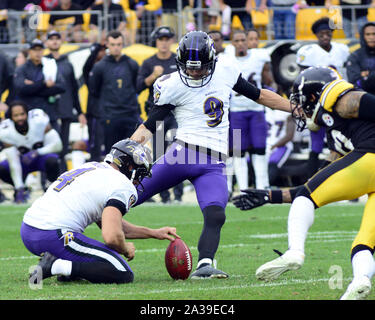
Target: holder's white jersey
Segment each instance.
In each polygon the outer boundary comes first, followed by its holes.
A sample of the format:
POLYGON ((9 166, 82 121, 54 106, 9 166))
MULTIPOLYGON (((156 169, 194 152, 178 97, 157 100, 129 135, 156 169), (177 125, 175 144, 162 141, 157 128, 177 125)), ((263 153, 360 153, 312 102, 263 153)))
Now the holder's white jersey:
POLYGON ((79 232, 83 232, 87 226, 95 222, 101 221, 102 212, 109 200, 119 201, 125 206, 126 212, 136 203, 138 197, 137 192, 132 182, 124 175, 106 163, 89 162, 76 169, 68 171, 63 174, 52 184, 41 198, 37 199, 25 213, 23 222, 31 226, 44 230, 64 229, 68 231, 79 232))
POLYGON ((176 133, 176 138, 190 144, 212 149, 227 155, 228 149, 228 140, 229 122, 228 117, 229 101, 233 86, 235 85, 241 72, 232 64, 230 60, 219 58, 211 80, 205 86, 198 88, 191 88, 183 84, 177 71, 159 78, 154 85, 154 102, 156 107, 168 104, 175 106, 173 113, 176 119, 178 126, 176 133))
MULTIPOLYGON (((243 57, 235 57, 233 54, 233 63, 237 65, 242 74, 243 78, 251 82, 255 85, 260 89, 261 89, 262 72, 265 64, 271 61, 271 59, 267 51, 263 49, 257 48, 247 50, 247 55, 243 57)), ((261 105, 233 91, 230 101, 230 112, 251 111, 264 111, 264 106, 261 105)))
POLYGON ((297 64, 307 67, 328 66, 334 66, 343 78, 346 79, 347 77, 346 73, 345 64, 350 54, 348 46, 344 44, 335 42, 331 42, 331 50, 328 52, 322 48, 316 43, 312 44, 305 45, 297 51, 297 56, 296 60, 297 64))
POLYGON ((49 117, 43 110, 39 109, 33 109, 28 112, 28 124, 29 128, 27 134, 23 135, 16 130, 15 124, 11 119, 7 119, 1 122, 0 127, 0 140, 4 143, 16 146, 17 148, 22 147, 29 149, 33 149, 34 144, 39 143, 44 141, 45 132, 46 128, 49 123, 49 117))

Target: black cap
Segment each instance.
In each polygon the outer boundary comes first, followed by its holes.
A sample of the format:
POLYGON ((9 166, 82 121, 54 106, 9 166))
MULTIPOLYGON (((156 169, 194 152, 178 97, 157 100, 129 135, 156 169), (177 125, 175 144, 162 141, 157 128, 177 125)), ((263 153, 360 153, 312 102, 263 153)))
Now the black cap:
POLYGON ((32 48, 40 47, 44 49, 44 45, 42 41, 39 39, 34 39, 29 45, 29 49, 34 49, 32 48))
POLYGON ((49 39, 53 36, 58 36, 56 37, 61 38, 61 34, 57 31, 53 30, 49 32, 48 31, 47 38, 48 39, 49 39))
POLYGON ((322 30, 329 30, 333 31, 334 29, 335 28, 331 27, 333 25, 333 21, 328 18, 329 17, 324 17, 314 22, 311 28, 312 32, 315 34, 322 30))
POLYGON ((167 26, 161 26, 157 28, 151 33, 151 39, 155 40, 164 37, 173 38, 175 35, 174 30, 171 28, 167 26))

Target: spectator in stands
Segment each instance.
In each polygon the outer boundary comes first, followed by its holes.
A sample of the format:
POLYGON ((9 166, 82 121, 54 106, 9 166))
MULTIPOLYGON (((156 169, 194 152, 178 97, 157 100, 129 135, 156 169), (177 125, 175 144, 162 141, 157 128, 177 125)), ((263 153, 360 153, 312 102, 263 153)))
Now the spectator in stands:
POLYGON ((253 27, 251 15, 252 7, 252 0, 219 0, 221 11, 222 9, 222 22, 223 20, 222 32, 225 39, 229 39, 230 28, 232 23, 233 16, 236 15, 238 16, 241 22, 244 29, 248 30, 253 27))
POLYGON ((347 64, 347 70, 348 80, 355 85, 372 94, 375 94, 375 22, 369 22, 362 27, 361 36, 361 47, 352 53, 349 57, 347 64))
POLYGON ((219 31, 213 30, 209 32, 208 33, 208 34, 212 39, 214 41, 214 45, 216 52, 217 55, 224 52, 224 48, 223 45, 224 41, 224 37, 222 33, 219 31))
MULTIPOLYGON (((273 37, 277 40, 282 39, 295 39, 295 24, 296 14, 294 10, 292 10, 294 5, 297 3, 297 0, 272 0, 271 2, 273 7, 282 7, 279 9, 273 9, 273 20, 275 36, 273 37)), ((260 5, 263 9, 267 7, 266 0, 262 0, 260 5)))
POLYGON ((121 52, 124 45, 124 40, 121 32, 115 30, 108 33, 106 38, 109 54, 96 64, 94 66, 89 77, 89 89, 91 94, 99 99, 99 106, 103 111, 105 116, 104 131, 104 136, 106 153, 109 153, 112 145, 118 141, 130 137, 136 127, 140 122, 140 110, 137 97, 136 84, 137 76, 139 67, 136 61, 121 52))
POLYGON ((91 9, 91 7, 95 4, 96 0, 72 0, 72 2, 78 5, 84 10, 91 9))
POLYGON ((367 23, 367 19, 368 9, 353 9, 347 8, 348 6, 359 5, 370 5, 375 6, 375 0, 340 0, 340 5, 342 8, 343 27, 346 38, 354 38, 355 36, 353 25, 357 25, 357 29, 359 32, 366 23, 367 23), (354 12, 354 18, 352 15, 354 12))
POLYGON ((148 45, 152 45, 152 40, 150 35, 155 28, 157 24, 157 20, 161 15, 162 12, 161 7, 161 0, 146 0, 148 1, 140 0, 132 0, 133 4, 129 8, 135 11, 138 20, 140 24, 140 28, 138 28, 138 42, 148 45))
POLYGON ((54 29, 60 31, 62 35, 63 40, 70 42, 83 42, 83 34, 82 30, 83 22, 83 18, 82 14, 75 14, 69 15, 65 14, 61 15, 54 15, 53 12, 70 11, 82 11, 83 9, 78 5, 72 2, 72 0, 59 0, 59 5, 51 10, 51 15, 49 21, 49 29, 50 31, 54 29))
POLYGON ((77 117, 82 127, 86 125, 86 118, 81 109, 78 93, 79 88, 78 83, 75 77, 73 66, 70 62, 67 55, 62 55, 60 52, 62 42, 61 35, 59 32, 52 30, 47 34, 46 47, 50 50, 50 54, 47 57, 56 61, 58 69, 65 81, 65 92, 61 94, 57 102, 58 112, 58 116, 61 122, 60 125, 60 134, 63 146, 61 157, 63 163, 65 163, 64 158, 69 150, 69 139, 70 125, 77 117))
POLYGON ((59 0, 41 0, 39 4, 40 8, 41 6, 42 11, 50 11, 59 5, 59 0))
MULTIPOLYGON (((103 110, 100 108, 99 99, 89 91, 88 94, 87 107, 86 114, 88 126, 88 133, 89 137, 88 150, 87 150, 90 154, 90 161, 95 161, 99 162, 102 161, 102 147, 104 144, 104 130, 103 126, 104 118, 103 110)), ((89 75, 94 65, 98 62, 105 56, 106 45, 105 36, 100 43, 93 43, 90 49, 90 54, 85 63, 83 70, 83 77, 85 82, 88 87, 89 83, 89 75)))
POLYGON ((30 6, 30 4, 38 5, 40 2, 40 0, 2 0, 0 3, 0 10, 3 9, 7 11, 3 12, 7 18, 7 22, 9 38, 9 43, 16 43, 23 40, 23 37, 26 42, 31 42, 36 36, 36 26, 34 22, 36 18, 32 19, 34 14, 23 15, 19 14, 15 11, 33 10, 33 6, 30 6), (22 30, 19 30, 19 26, 18 22, 20 19, 22 22, 22 30))
POLYGON ((194 0, 182 0, 182 22, 180 17, 178 14, 178 4, 176 0, 162 0, 162 13, 161 25, 168 26, 174 30, 179 34, 181 33, 182 35, 189 31, 195 30, 195 20, 191 9, 194 8, 194 0))
MULTIPOLYGON (((137 91, 140 92, 146 89, 149 89, 149 96, 146 102, 146 111, 149 112, 153 106, 153 98, 154 96, 153 85, 157 78, 163 75, 172 73, 176 71, 176 64, 175 60, 176 54, 172 52, 170 48, 174 41, 175 33, 170 27, 162 26, 157 28, 152 32, 151 37, 155 45, 158 50, 156 54, 145 60, 140 68, 137 79, 137 91)), ((168 139, 169 141, 173 140, 177 126, 176 120, 170 111, 168 115, 164 120, 163 126, 158 128, 153 137, 153 156, 155 161, 161 157, 165 152, 167 145, 166 137, 170 132, 172 139, 168 139)), ((174 196, 174 200, 180 203, 183 192, 183 182, 173 188, 174 196)), ((159 194, 163 203, 166 203, 170 202, 170 195, 169 190, 164 190, 159 194)))
POLYGON ((16 68, 26 63, 28 55, 28 51, 24 49, 25 50, 20 50, 14 60, 14 63, 16 68))
POLYGON ((53 62, 48 59, 42 62, 44 46, 43 42, 38 39, 34 39, 30 45, 28 53, 28 59, 26 63, 16 69, 13 82, 16 93, 18 99, 22 99, 27 105, 29 109, 39 108, 46 112, 50 119, 50 122, 53 128, 59 132, 59 127, 57 121, 58 116, 57 113, 56 97, 55 96, 65 92, 65 83, 61 75, 57 70, 57 65, 56 67, 55 74, 51 74, 54 64, 49 64, 47 68, 47 63, 53 62))
MULTIPOLYGON (((123 8, 120 4, 116 4, 109 0, 104 0, 106 5, 108 6, 108 12, 110 15, 107 20, 103 19, 101 26, 102 30, 110 31, 115 30, 119 31, 122 33, 124 40, 128 40, 128 34, 126 28, 127 22, 125 14, 123 8)), ((90 18, 90 30, 98 30, 99 23, 98 22, 98 16, 93 14, 92 14, 90 18)), ((104 14, 104 3, 95 5, 90 9, 100 11, 104 14)))

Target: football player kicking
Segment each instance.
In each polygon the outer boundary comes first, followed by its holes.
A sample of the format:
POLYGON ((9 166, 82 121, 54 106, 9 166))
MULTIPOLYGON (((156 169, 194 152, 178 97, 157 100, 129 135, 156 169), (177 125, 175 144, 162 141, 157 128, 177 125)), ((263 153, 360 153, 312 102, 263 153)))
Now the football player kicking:
POLYGON ((143 144, 147 142, 155 131, 159 121, 162 121, 169 111, 173 112, 178 125, 176 139, 164 156, 154 164, 152 178, 145 177, 144 182, 144 192, 139 194, 137 205, 163 190, 168 189, 187 179, 194 185, 198 202, 203 215, 203 229, 198 244, 199 255, 197 269, 191 274, 191 279, 227 278, 228 274, 215 268, 214 257, 219 245, 221 229, 225 221, 225 210, 228 198, 227 179, 225 171, 225 164, 228 148, 228 135, 229 125, 228 116, 229 100, 232 89, 246 97, 273 108, 278 108, 290 112, 290 106, 289 101, 271 91, 257 88, 242 77, 239 70, 227 59, 221 59, 217 60, 212 39, 203 31, 193 31, 186 34, 181 40, 178 47, 176 61, 178 71, 159 78, 154 85, 154 106, 149 115, 147 121, 140 125, 131 138, 143 144))
POLYGON ((134 225, 122 219, 136 201, 137 197, 136 185, 141 182, 144 177, 151 175, 151 155, 149 151, 139 144, 126 138, 113 145, 109 154, 105 157, 104 162, 89 162, 76 169, 65 172, 51 185, 43 196, 34 202, 30 208, 26 211, 21 228, 21 237, 26 248, 35 255, 43 255, 39 263, 30 276, 30 284, 39 284, 41 280, 57 275, 63 276, 64 280, 84 279, 94 283, 125 283, 132 282, 134 277, 133 272, 121 254, 129 260, 133 259, 135 252, 135 248, 132 242, 125 241, 129 239, 142 239, 149 238, 174 240, 177 236, 175 228, 165 227, 158 229, 152 229, 134 225), (101 229, 104 243, 87 237, 83 233, 87 226, 95 222, 101 229))
POLYGON ((15 195, 14 202, 21 203, 27 202, 27 198, 28 194, 24 182, 28 174, 35 171, 40 171, 45 172, 48 180, 52 182, 56 179, 60 172, 59 165, 59 157, 57 153, 62 150, 62 143, 59 135, 56 130, 51 127, 48 115, 42 109, 35 109, 28 111, 26 104, 21 101, 15 101, 10 104, 7 113, 9 118, 1 122, 0 129, 0 140, 5 147, 4 152, 7 158, 0 163, 0 178, 5 182, 13 185, 15 189, 15 195))
POLYGON ((341 299, 346 300, 355 300, 364 299, 369 295, 371 288, 371 279, 375 272, 375 264, 373 256, 375 244, 375 222, 374 218, 375 200, 375 115, 373 108, 375 101, 375 96, 355 89, 353 85, 337 77, 333 69, 321 67, 312 67, 302 72, 295 80, 291 99, 297 106, 293 114, 301 131, 307 124, 310 129, 319 130, 320 126, 326 128, 328 144, 333 153, 332 163, 326 166, 311 178, 302 186, 285 190, 247 190, 247 194, 236 197, 232 202, 238 207, 244 210, 251 209, 269 202, 274 203, 291 202, 288 220, 288 250, 278 258, 259 267, 256 272, 256 277, 260 280, 270 281, 276 279, 284 272, 298 269, 303 265, 305 256, 304 246, 308 231, 313 223, 315 209, 336 201, 355 199, 368 193, 368 198, 364 211, 359 231, 352 244, 351 251, 351 260, 353 271, 353 279, 341 299))

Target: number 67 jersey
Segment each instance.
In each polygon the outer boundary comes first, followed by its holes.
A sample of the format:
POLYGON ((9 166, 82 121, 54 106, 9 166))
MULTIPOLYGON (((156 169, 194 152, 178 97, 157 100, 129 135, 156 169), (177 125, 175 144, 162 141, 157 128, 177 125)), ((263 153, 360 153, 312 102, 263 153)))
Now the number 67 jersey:
POLYGON ((171 73, 160 78, 154 83, 154 100, 155 108, 168 104, 174 106, 173 113, 177 122, 178 126, 176 134, 176 139, 181 140, 186 143, 211 149, 227 155, 228 149, 228 138, 229 122, 228 117, 229 101, 233 86, 235 85, 241 72, 236 68, 228 60, 219 58, 211 80, 204 87, 193 88, 186 86, 181 80, 178 72, 171 73))

